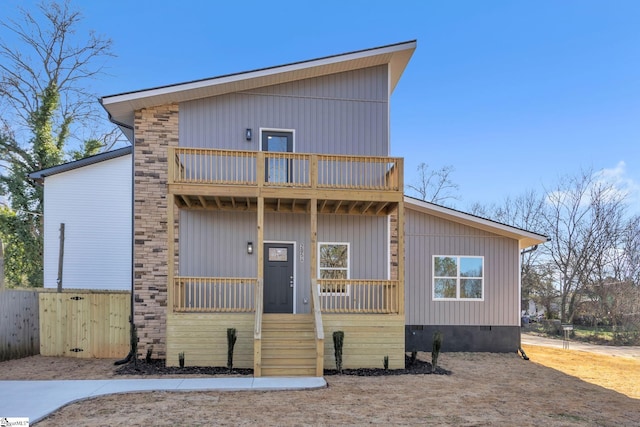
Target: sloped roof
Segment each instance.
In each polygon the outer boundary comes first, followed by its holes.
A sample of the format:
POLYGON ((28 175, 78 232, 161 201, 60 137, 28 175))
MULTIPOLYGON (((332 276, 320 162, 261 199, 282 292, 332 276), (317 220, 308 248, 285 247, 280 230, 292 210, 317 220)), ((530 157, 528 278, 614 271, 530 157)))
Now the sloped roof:
POLYGON ((102 153, 75 161, 70 162, 33 172, 28 175, 29 178, 43 184, 46 177, 65 172, 87 166, 127 155, 132 153, 133 146, 129 146, 102 153))
POLYGON ((541 234, 504 224, 474 215, 432 203, 423 201, 409 196, 404 196, 405 208, 431 215, 492 233, 498 235, 518 240, 520 249, 544 243, 548 241, 548 237, 541 234))
POLYGON ((133 138, 132 132, 134 111, 144 108, 187 101, 284 83, 386 64, 390 65, 390 94, 394 90, 418 43, 414 40, 405 42, 304 61, 187 82, 106 96, 102 97, 100 101, 114 123, 118 124, 129 139, 133 138))

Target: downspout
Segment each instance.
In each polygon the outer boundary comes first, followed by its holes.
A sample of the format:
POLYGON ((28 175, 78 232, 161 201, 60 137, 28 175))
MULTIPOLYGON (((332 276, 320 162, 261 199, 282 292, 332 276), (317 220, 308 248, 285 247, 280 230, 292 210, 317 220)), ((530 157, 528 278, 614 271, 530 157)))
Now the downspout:
MULTIPOLYGON (((538 249, 538 245, 536 245, 528 249, 522 250, 520 253, 520 271, 522 267, 522 262, 524 254, 528 253, 533 252, 538 249)), ((522 348, 521 335, 520 333, 519 345, 518 350, 520 353, 521 357, 525 360, 529 360, 529 358, 526 354, 522 348)), ((521 281, 521 277, 522 273, 521 271, 519 280, 520 282, 519 290, 520 292, 520 302, 522 301, 521 290, 522 285, 521 281)))
MULTIPOLYGON (((133 126, 115 120, 109 112, 105 109, 108 114, 108 118, 110 122, 120 127, 122 127, 132 130, 133 138, 131 154, 131 237, 130 241, 131 247, 131 285, 130 308, 130 348, 129 352, 125 358, 114 362, 114 365, 118 365, 125 364, 136 358, 134 351, 134 339, 136 339, 136 335, 134 319, 134 304, 135 300, 134 295, 134 237, 134 205, 135 201, 134 194, 134 184, 135 149, 135 131, 133 126)), ((100 99, 100 104, 104 106, 102 103, 102 99, 100 99)))

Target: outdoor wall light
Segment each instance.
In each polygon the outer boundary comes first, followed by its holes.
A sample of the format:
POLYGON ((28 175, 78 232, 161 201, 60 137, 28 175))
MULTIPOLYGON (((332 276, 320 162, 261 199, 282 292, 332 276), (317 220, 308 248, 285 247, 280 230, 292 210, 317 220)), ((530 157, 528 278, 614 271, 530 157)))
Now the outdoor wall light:
POLYGON ((252 130, 251 128, 247 128, 245 131, 245 136, 247 141, 251 141, 252 139, 252 130))
POLYGON ((253 242, 247 242, 247 254, 251 255, 252 253, 253 255, 253 242))

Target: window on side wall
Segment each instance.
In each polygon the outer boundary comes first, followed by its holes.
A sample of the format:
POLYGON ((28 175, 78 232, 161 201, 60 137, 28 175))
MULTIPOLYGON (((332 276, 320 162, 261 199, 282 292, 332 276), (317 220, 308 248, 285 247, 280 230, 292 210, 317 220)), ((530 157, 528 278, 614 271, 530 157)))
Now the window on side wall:
POLYGON ((483 257, 465 256, 433 256, 433 291, 432 295, 434 300, 458 300, 479 301, 483 301, 484 281, 484 261, 483 257))
POLYGON ((318 278, 321 280, 319 289, 321 294, 347 294, 348 290, 347 279, 350 279, 350 270, 349 243, 339 242, 320 242, 318 245, 318 278))

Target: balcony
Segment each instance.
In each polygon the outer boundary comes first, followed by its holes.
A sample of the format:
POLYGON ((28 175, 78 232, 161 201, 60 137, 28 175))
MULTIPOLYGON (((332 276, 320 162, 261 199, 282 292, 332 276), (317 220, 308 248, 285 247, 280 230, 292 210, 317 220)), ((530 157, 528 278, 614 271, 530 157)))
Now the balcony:
POLYGON ((403 162, 402 158, 340 155, 203 149, 171 147, 169 151, 169 192, 177 196, 176 203, 183 209, 255 210, 258 196, 265 199, 265 210, 280 212, 309 212, 311 200, 317 200, 319 213, 338 213, 376 215, 386 215, 393 210, 402 199, 403 181, 403 162))

